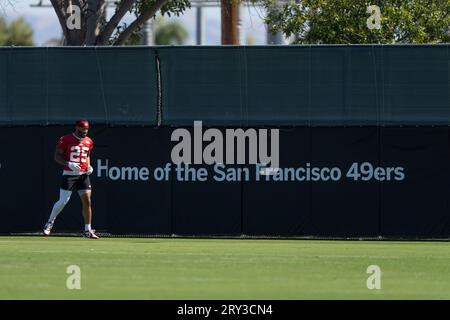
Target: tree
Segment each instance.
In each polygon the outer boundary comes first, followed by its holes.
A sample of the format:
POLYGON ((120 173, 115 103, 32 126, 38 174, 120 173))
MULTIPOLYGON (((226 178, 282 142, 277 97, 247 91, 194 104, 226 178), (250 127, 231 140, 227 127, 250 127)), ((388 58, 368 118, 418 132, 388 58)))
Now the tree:
POLYGON ((450 41, 450 1, 446 0, 360 0, 291 0, 287 2, 283 2, 272 0, 261 0, 267 10, 266 22, 273 31, 283 31, 287 37, 294 35, 296 38, 295 43, 308 44, 332 43, 336 44, 393 43, 438 43, 450 41), (368 8, 372 5, 376 5, 380 10, 380 28, 374 27, 373 21, 377 19, 377 8, 368 8), (367 27, 372 23, 372 28, 367 27))
MULTIPOLYGON (((80 46, 83 45, 121 45, 135 43, 140 37, 139 32, 145 22, 150 19, 154 18, 157 12, 160 11, 162 15, 174 15, 178 16, 191 6, 190 0, 115 0, 116 9, 114 14, 108 21, 105 16, 106 2, 111 0, 50 0, 63 30, 66 45, 80 46), (120 24, 122 20, 127 13, 132 13, 135 17, 134 21, 128 25, 124 23, 120 24)), ((254 2, 258 2, 262 0, 226 0, 232 2, 241 2, 245 1, 254 2)))
POLYGON ((155 16, 158 11, 161 11, 162 15, 169 15, 173 14, 178 16, 190 7, 190 0, 118 0, 115 2, 116 8, 115 12, 111 18, 107 21, 105 17, 106 0, 50 0, 57 15, 66 40, 65 44, 77 46, 82 45, 124 45, 130 37, 136 37, 144 23, 155 16), (127 13, 132 13, 135 17, 134 21, 128 25, 120 22, 127 13))
MULTIPOLYGON (((187 39, 188 35, 188 31, 183 27, 183 25, 177 22, 166 22, 163 17, 159 16, 155 21, 155 26, 154 41, 156 45, 183 45, 187 39)), ((142 37, 143 35, 140 31, 139 33, 135 33, 127 39, 124 45, 138 45, 142 44, 142 37)))
POLYGON ((165 22, 164 19, 156 19, 155 40, 155 45, 183 45, 186 41, 188 37, 188 33, 186 29, 178 22, 165 22))
POLYGON ((0 17, 0 46, 8 46, 12 45, 19 46, 33 46, 33 32, 31 28, 25 21, 23 18, 20 18, 12 21, 8 24, 3 17, 0 17))

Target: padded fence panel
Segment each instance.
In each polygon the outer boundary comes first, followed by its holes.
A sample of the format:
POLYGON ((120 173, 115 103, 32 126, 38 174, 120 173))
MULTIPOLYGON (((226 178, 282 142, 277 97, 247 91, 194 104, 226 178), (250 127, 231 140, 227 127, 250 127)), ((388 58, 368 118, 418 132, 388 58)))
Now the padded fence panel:
POLYGON ((378 235, 380 226, 378 221, 379 211, 379 182, 374 175, 364 173, 378 167, 379 160, 378 143, 378 128, 311 128, 311 165, 320 168, 337 168, 341 171, 340 179, 335 181, 325 176, 327 181, 320 180, 312 183, 312 213, 311 224, 314 229, 313 235, 344 237, 358 237, 363 236, 370 237, 378 235))
POLYGON ((45 50, 22 49, 24 50, 15 50, 11 51, 8 62, 7 85, 7 99, 10 125, 33 124, 46 124, 48 116, 48 108, 46 79, 47 75, 47 54, 45 50))
POLYGON ((312 47, 311 52, 310 65, 311 69, 310 74, 310 98, 311 102, 310 113, 310 122, 312 126, 325 125, 331 125, 335 124, 343 125, 345 122, 345 114, 344 109, 346 105, 346 94, 345 87, 346 83, 345 74, 347 66, 346 63, 346 50, 342 47, 312 47))
MULTIPOLYGON (((449 45, 417 46, 372 46, 215 47, 63 48, 0 48, 0 140, 4 148, 0 155, 1 198, 0 207, 4 223, 0 224, 0 233, 40 231, 57 197, 61 178, 61 169, 52 158, 58 137, 73 130, 72 126, 54 126, 50 124, 72 124, 76 118, 87 117, 94 125, 89 133, 95 143, 93 154, 95 172, 92 176, 94 224, 97 229, 117 234, 248 235, 361 237, 377 236, 415 238, 450 237, 450 222, 448 204, 450 169, 450 112, 449 45), (339 181, 274 181, 273 177, 265 181, 213 181, 214 169, 209 165, 207 181, 177 181, 173 164, 170 178, 162 181, 140 178, 140 168, 148 168, 148 173, 171 162, 171 132, 180 126, 192 127, 194 120, 202 120, 204 126, 219 126, 221 131, 231 127, 280 128, 280 167, 314 166, 321 167, 339 167, 343 176, 339 181), (371 170, 371 179, 354 181, 345 176, 354 164, 356 170, 371 170), (162 127, 154 127, 160 110, 162 114, 162 127), (158 84, 158 60, 162 82, 158 84), (29 169, 31 161, 38 170, 29 169)), ((55 231, 80 231, 83 223, 78 195, 74 194, 70 203, 58 219, 55 231)), ((249 170, 252 179, 256 174, 254 166, 241 165, 232 168, 249 170)))
POLYGON ((96 145, 94 150, 95 170, 93 179, 98 191, 105 199, 103 208, 106 212, 108 231, 117 234, 169 234, 171 230, 170 202, 171 192, 171 180, 158 181, 154 179, 154 173, 156 168, 165 166, 170 160, 169 144, 170 140, 169 131, 164 128, 111 128, 97 131, 93 133, 93 138, 96 145))
POLYGON ((162 48, 158 50, 161 61, 162 95, 163 113, 163 123, 167 125, 193 125, 193 120, 202 120, 205 125, 225 124, 230 125, 241 125, 245 109, 242 93, 242 86, 243 76, 241 68, 243 63, 239 48, 235 47, 204 47, 196 48, 188 47, 186 48, 162 48))
POLYGON ((67 49, 62 50, 55 48, 49 50, 48 55, 49 64, 48 66, 49 114, 48 123, 62 124, 69 124, 73 123, 73 119, 84 118, 89 119, 92 123, 107 121, 107 109, 102 92, 102 82, 99 63, 95 49, 80 50, 79 48, 67 49))
POLYGON ((45 181, 44 173, 42 169, 42 153, 43 133, 42 128, 0 128, 0 142, 2 147, 0 154, 0 191, 1 195, 0 200, 0 233, 33 232, 37 231, 42 227, 45 220, 45 208, 46 204, 43 196, 43 192, 45 181))
POLYGON ((0 49, 0 125, 29 125, 72 124, 75 118, 87 118, 93 123, 139 125, 151 126, 156 124, 157 104, 158 96, 155 51, 150 48, 81 48, 16 48, 0 49))
POLYGON ((345 109, 344 114, 344 124, 349 125, 379 125, 381 117, 380 101, 382 100, 381 71, 380 63, 381 49, 375 46, 353 46, 347 48, 345 61, 346 67, 346 73, 344 79, 345 109))
MULTIPOLYGON (((172 211, 173 233, 183 235, 238 235, 242 233, 242 214, 241 210, 242 194, 242 185, 241 181, 226 181, 226 170, 240 167, 231 165, 219 170, 215 169, 214 165, 198 164, 200 165, 191 164, 196 160, 192 158, 190 166, 188 165, 189 170, 195 169, 199 176, 189 173, 185 170, 179 173, 173 171, 172 178, 172 211), (200 170, 206 171, 204 176, 200 170), (203 176, 205 181, 201 181, 203 176)), ((186 168, 184 164, 179 168, 186 168)), ((176 144, 172 142, 172 147, 176 144)), ((206 146, 207 142, 202 144, 206 146)), ((192 144, 198 143, 193 141, 192 144)), ((207 130, 206 126, 203 130, 207 130)), ((193 129, 189 129, 191 133, 193 129)), ((190 136, 194 137, 194 133, 190 136)))
MULTIPOLYGON (((449 128, 304 128, 280 129, 280 168, 311 167, 311 177, 313 168, 340 168, 343 177, 334 181, 319 179, 286 181, 273 176, 255 181, 255 168, 250 165, 250 179, 219 181, 213 179, 214 172, 212 166, 198 165, 209 169, 206 181, 179 181, 172 163, 171 177, 157 182, 152 176, 154 170, 171 164, 170 153, 174 143, 170 143, 171 128, 113 128, 94 126, 89 133, 95 143, 92 155, 94 171, 91 177, 93 189, 93 225, 99 230, 115 234, 250 235, 339 237, 370 237, 379 236, 402 238, 444 238, 450 236, 450 223, 448 207, 450 169, 449 128)), ((0 233, 39 232, 57 199, 61 180, 61 167, 53 161, 54 148, 59 136, 72 132, 72 127, 47 126, 24 128, 0 128, 0 139, 4 151, 0 153, 1 215, 0 233)), ((57 220, 55 231, 79 232, 83 226, 80 201, 74 193, 71 200, 57 220)), ((231 166, 242 170, 248 166, 231 166)))
POLYGON ((309 47, 296 48, 292 47, 285 47, 269 50, 263 47, 244 47, 241 52, 245 58, 244 68, 246 75, 246 80, 243 92, 248 110, 244 115, 244 123, 250 125, 267 124, 274 125, 287 123, 306 126, 309 122, 311 102, 310 81, 311 76, 310 63, 311 52, 309 47))
POLYGON ((7 89, 8 91, 8 64, 9 50, 0 50, 0 125, 6 125, 10 123, 8 108, 7 89))
POLYGON ((409 237, 450 237, 450 215, 449 211, 450 177, 449 130, 445 128, 384 128, 380 139, 381 157, 381 166, 386 167, 404 167, 405 179, 391 182, 382 182, 380 203, 381 207, 381 232, 382 236, 409 237))
POLYGON ((449 54, 448 47, 438 46, 403 47, 397 48, 392 46, 383 48, 382 53, 383 75, 383 89, 382 106, 383 122, 388 125, 450 125, 450 91, 449 54))
POLYGON ((324 46, 155 47, 115 48, 0 48, 0 68, 2 80, 0 84, 0 125, 23 125, 70 124, 74 118, 85 117, 96 123, 115 125, 154 125, 160 123, 164 125, 192 125, 194 120, 202 120, 205 125, 274 126, 306 126, 413 125, 450 125, 449 86, 449 45, 420 45, 400 46, 360 45, 356 46, 328 45, 324 46))
MULTIPOLYGON (((275 176, 261 176, 259 182, 254 179, 244 183, 243 198, 244 234, 248 235, 293 236, 306 236, 315 234, 311 224, 312 215, 311 208, 311 184, 306 181, 276 181, 275 176)), ((308 128, 280 129, 280 168, 294 168, 305 167, 310 158, 310 132, 308 128)), ((251 166, 251 175, 255 177, 255 167, 251 166)))
POLYGON ((162 63, 163 113, 163 123, 170 125, 192 125, 193 120, 202 120, 209 124, 218 124, 309 126, 388 125, 449 125, 449 51, 447 45, 423 46, 361 46, 230 47, 219 49, 215 47, 190 48, 164 48, 159 50, 162 63))
POLYGON ((101 80, 101 88, 107 112, 108 122, 115 125, 156 125, 157 103, 158 98, 157 85, 157 75, 155 57, 155 49, 143 47, 137 48, 121 48, 118 50, 114 48, 102 48, 97 50, 101 80))

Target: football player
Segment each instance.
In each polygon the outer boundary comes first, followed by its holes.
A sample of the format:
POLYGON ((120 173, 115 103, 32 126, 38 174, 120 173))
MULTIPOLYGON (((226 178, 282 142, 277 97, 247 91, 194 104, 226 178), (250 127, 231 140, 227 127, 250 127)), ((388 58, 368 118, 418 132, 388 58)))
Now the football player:
POLYGON ((89 175, 94 171, 90 163, 90 154, 93 147, 93 141, 87 135, 89 128, 89 122, 83 118, 75 122, 75 132, 64 136, 60 138, 55 151, 54 160, 64 167, 59 199, 54 205, 48 221, 43 228, 44 235, 50 235, 55 219, 62 210, 69 200, 73 191, 77 191, 81 199, 83 216, 85 224, 84 237, 92 239, 98 239, 94 229, 91 228, 92 215, 91 202, 91 185, 89 175))

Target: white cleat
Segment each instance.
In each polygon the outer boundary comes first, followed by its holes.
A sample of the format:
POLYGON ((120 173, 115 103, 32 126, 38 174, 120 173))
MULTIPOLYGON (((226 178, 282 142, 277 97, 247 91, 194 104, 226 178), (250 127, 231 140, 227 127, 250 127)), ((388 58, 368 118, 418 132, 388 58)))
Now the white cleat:
POLYGON ((50 235, 53 225, 53 223, 49 222, 48 221, 44 227, 43 233, 47 236, 50 235))
POLYGON ((95 234, 95 230, 93 228, 92 230, 86 231, 83 233, 83 237, 93 239, 99 239, 99 237, 95 234))

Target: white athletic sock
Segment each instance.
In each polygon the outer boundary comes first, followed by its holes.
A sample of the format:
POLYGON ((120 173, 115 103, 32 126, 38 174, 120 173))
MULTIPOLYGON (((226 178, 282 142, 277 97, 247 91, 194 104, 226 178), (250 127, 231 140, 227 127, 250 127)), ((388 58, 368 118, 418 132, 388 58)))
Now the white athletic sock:
POLYGON ((51 214, 48 220, 48 222, 49 222, 53 223, 56 218, 70 199, 71 195, 72 192, 67 190, 60 189, 60 197, 58 201, 54 204, 51 214))
POLYGON ((91 224, 85 224, 85 231, 90 231, 91 229, 91 224))

